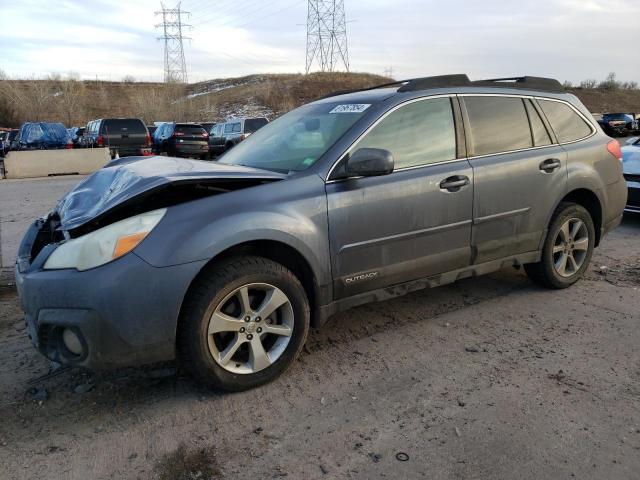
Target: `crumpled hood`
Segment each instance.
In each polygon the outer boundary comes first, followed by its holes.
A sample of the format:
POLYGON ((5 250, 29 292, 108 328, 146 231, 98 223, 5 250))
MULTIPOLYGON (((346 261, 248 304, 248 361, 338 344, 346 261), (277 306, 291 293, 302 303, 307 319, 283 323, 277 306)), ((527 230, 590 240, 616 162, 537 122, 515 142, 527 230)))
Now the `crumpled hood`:
POLYGON ((640 145, 630 145, 622 147, 623 159, 623 172, 626 174, 640 174, 640 145))
POLYGON ((55 210, 60 218, 60 228, 67 231, 79 227, 135 197, 169 184, 186 183, 197 183, 210 180, 240 180, 244 179, 267 180, 282 180, 286 175, 268 171, 235 165, 227 165, 216 162, 199 161, 158 156, 153 157, 128 157, 113 161, 81 182, 60 200, 55 210))

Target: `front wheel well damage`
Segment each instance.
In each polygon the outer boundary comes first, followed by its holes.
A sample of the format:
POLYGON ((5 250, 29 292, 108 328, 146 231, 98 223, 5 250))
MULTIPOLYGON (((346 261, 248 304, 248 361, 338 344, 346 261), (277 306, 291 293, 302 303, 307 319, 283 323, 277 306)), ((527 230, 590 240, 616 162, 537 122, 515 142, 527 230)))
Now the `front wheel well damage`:
MULTIPOLYGON (((316 308, 318 295, 316 278, 310 265, 303 255, 293 247, 281 242, 269 240, 255 240, 236 245, 221 252, 206 263, 192 281, 183 299, 181 311, 192 289, 202 277, 206 276, 222 260, 236 256, 249 255, 260 256, 281 264, 293 273, 302 284, 308 299, 312 317, 311 321, 313 326, 317 323, 316 308)), ((180 318, 179 314, 178 323, 180 318)))
POLYGON ((601 239, 603 222, 602 215, 602 207, 599 199, 591 190, 585 189, 578 189, 571 192, 564 197, 560 202, 572 202, 580 205, 586 209, 592 217, 595 228, 595 247, 599 245, 601 239))

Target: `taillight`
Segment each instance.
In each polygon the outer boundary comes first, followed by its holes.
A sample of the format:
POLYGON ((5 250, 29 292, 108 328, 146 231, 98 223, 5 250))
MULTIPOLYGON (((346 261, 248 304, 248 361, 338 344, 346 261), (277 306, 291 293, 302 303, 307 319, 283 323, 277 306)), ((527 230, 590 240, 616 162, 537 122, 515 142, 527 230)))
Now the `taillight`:
POLYGON ((151 146, 152 145, 152 141, 151 136, 148 132, 146 136, 147 146, 151 146))
POLYGON ((616 140, 611 140, 607 145, 607 150, 615 157, 619 160, 622 161, 622 151, 619 142, 616 140))
POLYGON ((104 145, 104 139, 102 135, 99 135, 97 139, 97 144, 99 147, 103 147, 104 145))
POLYGON ((68 140, 65 147, 67 149, 72 149, 73 147, 73 142, 70 140, 68 140))
POLYGON ((202 133, 202 136, 206 138, 210 137, 209 136, 209 135, 206 131, 202 133))
POLYGON ((246 136, 247 135, 243 134, 240 136, 240 140, 242 141, 245 140, 246 136))

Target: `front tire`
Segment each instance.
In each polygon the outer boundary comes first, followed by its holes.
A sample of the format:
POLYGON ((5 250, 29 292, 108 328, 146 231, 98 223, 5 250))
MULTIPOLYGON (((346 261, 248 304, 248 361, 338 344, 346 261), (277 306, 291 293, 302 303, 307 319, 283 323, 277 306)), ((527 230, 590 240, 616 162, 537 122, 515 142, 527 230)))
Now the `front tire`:
POLYGON ((266 258, 255 256, 244 256, 227 259, 201 275, 188 294, 180 318, 178 328, 178 357, 183 367, 201 383, 230 391, 241 391, 264 384, 276 378, 288 368, 300 353, 308 334, 310 319, 310 309, 304 289, 295 275, 283 266, 266 258))
POLYGON ((547 288, 560 289, 569 287, 579 280, 587 269, 590 262, 595 244, 595 230, 592 218, 588 211, 580 205, 568 202, 562 202, 557 208, 551 220, 542 251, 541 260, 536 263, 524 265, 525 270, 530 279, 536 283, 547 288))

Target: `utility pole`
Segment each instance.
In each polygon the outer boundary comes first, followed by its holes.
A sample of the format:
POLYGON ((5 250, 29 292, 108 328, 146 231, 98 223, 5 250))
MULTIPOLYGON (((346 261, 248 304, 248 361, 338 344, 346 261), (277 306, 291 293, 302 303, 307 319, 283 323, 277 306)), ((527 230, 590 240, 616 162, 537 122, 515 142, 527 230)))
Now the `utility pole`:
POLYGON ((156 28, 162 28, 163 35, 157 39, 164 40, 164 82, 169 83, 187 83, 188 79, 183 44, 183 40, 189 38, 182 35, 183 28, 189 28, 192 26, 182 22, 182 15, 189 15, 189 12, 182 11, 180 2, 173 8, 166 8, 163 2, 161 2, 161 10, 154 13, 162 16, 162 23, 156 25, 156 28))
POLYGON ((306 60, 306 73, 309 73, 315 63, 322 72, 334 72, 341 63, 347 72, 349 71, 349 61, 344 0, 308 0, 307 35, 306 60))
POLYGON ((393 67, 388 67, 388 68, 384 70, 383 75, 388 78, 393 79, 393 67))

